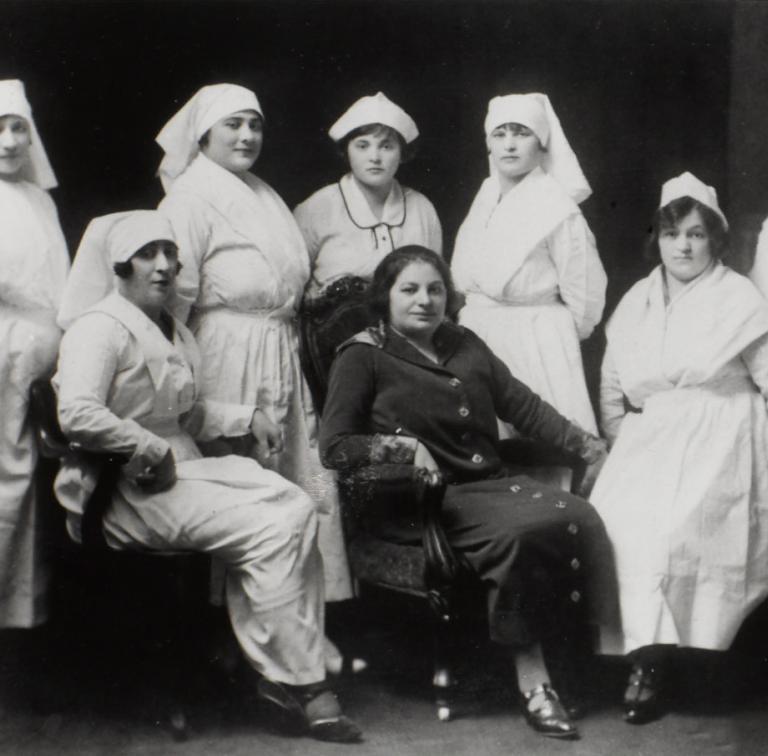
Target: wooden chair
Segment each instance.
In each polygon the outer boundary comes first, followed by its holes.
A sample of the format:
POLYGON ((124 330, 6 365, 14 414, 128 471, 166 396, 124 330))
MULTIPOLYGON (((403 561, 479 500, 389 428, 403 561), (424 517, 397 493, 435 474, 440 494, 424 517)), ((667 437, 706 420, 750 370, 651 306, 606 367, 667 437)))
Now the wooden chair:
MULTIPOLYGON (((456 680, 451 668, 451 656, 457 619, 465 605, 465 596, 474 596, 473 608, 482 589, 467 562, 451 548, 440 521, 445 485, 439 474, 430 474, 411 465, 385 464, 360 468, 349 474, 338 476, 348 555, 353 576, 359 583, 424 599, 431 611, 434 655, 432 684, 438 719, 446 722, 453 717, 456 680), (421 523, 421 545, 400 545, 378 538, 365 524, 376 510, 383 511, 409 511, 417 513, 415 520, 421 523)), ((372 323, 367 308, 366 284, 360 279, 342 279, 328 294, 304 310, 300 330, 303 367, 319 412, 322 408, 328 384, 328 373, 336 348, 348 338, 372 323)), ((523 466, 552 465, 575 467, 574 460, 560 452, 528 440, 520 439, 504 444, 504 456, 523 466)), ((582 472, 575 469, 574 479, 582 472)))
MULTIPOLYGON (((83 514, 81 547, 85 558, 96 567, 100 579, 110 581, 117 580, 119 576, 151 575, 153 580, 161 581, 169 593, 168 652, 172 655, 166 721, 175 740, 185 740, 188 734, 187 719, 183 702, 189 691, 192 669, 198 655, 192 640, 195 634, 190 632, 201 615, 195 610, 204 604, 210 560, 203 554, 189 552, 116 550, 108 546, 103 534, 103 517, 110 504, 124 458, 117 455, 87 453, 68 441, 58 423, 55 393, 48 379, 37 379, 30 387, 30 415, 35 431, 40 456, 50 459, 60 459, 73 452, 91 457, 100 467, 97 484, 87 503, 83 514)), ((155 627, 148 617, 147 627, 155 627)))

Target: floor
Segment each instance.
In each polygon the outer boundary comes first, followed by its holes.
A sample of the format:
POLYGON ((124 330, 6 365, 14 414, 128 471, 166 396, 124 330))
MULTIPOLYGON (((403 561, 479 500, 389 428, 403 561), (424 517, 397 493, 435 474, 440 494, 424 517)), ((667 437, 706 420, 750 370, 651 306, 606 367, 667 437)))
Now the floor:
POLYGON ((621 719, 618 703, 625 669, 617 660, 596 660, 591 664, 587 689, 591 708, 580 724, 582 739, 576 742, 551 741, 532 733, 517 713, 504 660, 480 637, 469 638, 456 663, 461 684, 457 719, 443 724, 436 719, 429 691, 429 646, 424 632, 427 619, 416 606, 382 609, 352 604, 342 624, 355 625, 354 640, 368 650, 370 669, 338 686, 346 710, 365 730, 365 743, 355 746, 330 745, 275 732, 251 696, 253 680, 228 649, 225 620, 205 607, 194 624, 208 649, 199 653, 196 675, 187 690, 190 731, 187 742, 175 743, 165 725, 163 696, 173 652, 166 643, 162 620, 146 623, 151 587, 142 580, 130 596, 110 574, 102 592, 92 590, 91 577, 73 568, 61 589, 52 623, 36 631, 6 631, 0 635, 0 754, 105 754, 274 755, 306 754, 336 756, 341 752, 363 756, 493 755, 652 756, 761 756, 768 753, 768 664, 764 616, 748 627, 731 655, 720 657, 691 653, 680 657, 674 674, 673 711, 661 720, 642 727, 629 727, 621 719))

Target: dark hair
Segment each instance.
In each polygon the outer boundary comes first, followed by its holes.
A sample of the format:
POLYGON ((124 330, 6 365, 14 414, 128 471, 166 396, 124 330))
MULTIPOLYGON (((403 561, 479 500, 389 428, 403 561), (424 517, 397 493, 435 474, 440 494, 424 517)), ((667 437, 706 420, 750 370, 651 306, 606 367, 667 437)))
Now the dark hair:
POLYGON ((454 286, 448 265, 437 253, 425 247, 418 245, 407 245, 396 249, 381 260, 374 273, 369 292, 369 309, 374 318, 389 323, 389 298, 390 292, 397 278, 404 269, 412 263, 424 263, 433 266, 441 276, 446 290, 446 314, 451 315, 458 309, 459 299, 454 286))
POLYGON ((652 222, 651 234, 646 244, 645 253, 645 258, 654 263, 660 263, 659 237, 662 230, 676 226, 688 215, 696 209, 700 213, 704 226, 710 239, 710 250, 713 258, 722 261, 730 253, 728 231, 723 220, 714 210, 695 199, 686 196, 675 199, 655 212, 652 222))
POLYGON ((395 138, 399 144, 401 153, 400 164, 404 164, 412 159, 416 152, 415 142, 407 143, 402 135, 395 129, 380 123, 371 123, 356 128, 351 131, 336 143, 338 153, 346 164, 349 165, 348 152, 348 147, 351 141, 359 137, 368 135, 375 136, 383 135, 391 138, 395 138))
MULTIPOLYGON (((133 267, 132 258, 141 251, 155 242, 149 242, 141 247, 126 261, 113 263, 113 270, 115 274, 122 279, 128 279, 132 276, 134 271, 133 267)), ((181 262, 177 260, 176 265, 176 273, 178 274, 183 267, 181 262)))

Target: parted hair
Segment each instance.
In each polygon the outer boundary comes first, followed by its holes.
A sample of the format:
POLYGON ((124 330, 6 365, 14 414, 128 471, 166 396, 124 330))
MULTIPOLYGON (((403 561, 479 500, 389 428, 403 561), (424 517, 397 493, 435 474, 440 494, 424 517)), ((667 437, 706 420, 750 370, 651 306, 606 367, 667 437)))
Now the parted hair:
POLYGON ((442 257, 435 252, 425 247, 418 245, 407 245, 394 250, 381 260, 374 273, 369 293, 369 308, 372 315, 377 319, 389 323, 389 298, 390 292, 397 278, 404 269, 412 263, 425 263, 430 265, 438 272, 444 283, 447 295, 446 314, 453 315, 458 308, 460 301, 453 283, 449 267, 442 257))
POLYGON ((660 233, 665 229, 676 227, 692 210, 698 210, 710 240, 710 250, 713 257, 718 260, 724 260, 730 252, 729 237, 728 231, 722 219, 714 210, 695 199, 687 196, 675 199, 657 210, 653 217, 650 237, 646 243, 645 258, 654 263, 659 263, 661 259, 659 244, 660 233))
POLYGON ((368 135, 373 136, 386 136, 396 139, 400 146, 401 155, 399 160, 401 165, 412 159, 416 151, 415 142, 408 144, 402 136, 397 130, 385 125, 378 123, 373 123, 364 125, 352 130, 336 143, 336 148, 339 155, 349 168, 348 147, 351 141, 359 137, 368 135))

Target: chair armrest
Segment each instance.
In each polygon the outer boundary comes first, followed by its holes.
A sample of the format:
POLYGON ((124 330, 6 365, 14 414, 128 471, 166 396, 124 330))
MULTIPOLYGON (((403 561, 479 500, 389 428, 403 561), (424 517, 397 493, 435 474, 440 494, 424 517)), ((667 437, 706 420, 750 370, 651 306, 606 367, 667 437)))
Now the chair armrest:
POLYGON ((52 459, 60 459, 70 451, 70 444, 60 427, 58 421, 56 403, 56 394, 48 378, 38 378, 31 383, 29 393, 29 415, 34 431, 36 444, 41 457, 52 459))
POLYGON ((425 583, 429 593, 445 593, 468 568, 464 560, 457 556, 450 545, 441 523, 441 512, 446 485, 441 473, 432 473, 409 464, 381 464, 358 468, 340 478, 340 486, 345 503, 352 509, 351 515, 358 521, 364 519, 366 506, 381 507, 392 500, 412 508, 421 527, 421 537, 425 560, 425 583))

